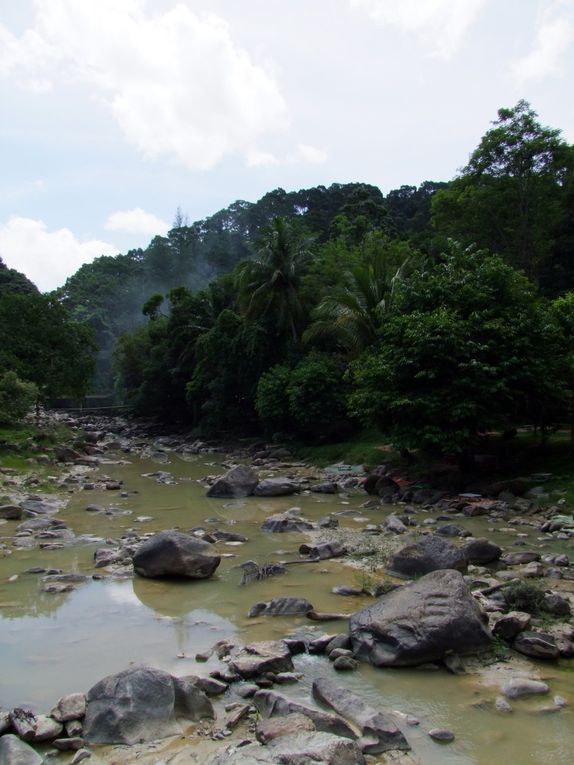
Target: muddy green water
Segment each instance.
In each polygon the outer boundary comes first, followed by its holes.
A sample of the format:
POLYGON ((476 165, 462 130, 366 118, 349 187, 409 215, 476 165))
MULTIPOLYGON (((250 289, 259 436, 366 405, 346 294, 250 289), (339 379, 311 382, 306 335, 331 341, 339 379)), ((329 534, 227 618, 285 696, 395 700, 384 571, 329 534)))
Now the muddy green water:
MULTIPOLYGON (((244 533, 250 540, 241 546, 217 543, 217 551, 226 555, 213 579, 201 582, 171 583, 141 579, 90 581, 69 594, 41 594, 39 576, 22 573, 33 565, 94 574, 92 558, 96 543, 55 550, 21 549, 0 561, 0 707, 29 706, 40 712, 48 711, 61 694, 86 690, 103 676, 124 669, 131 663, 145 663, 179 674, 207 674, 214 663, 196 664, 194 656, 225 637, 245 641, 280 638, 293 633, 319 634, 346 630, 345 621, 316 625, 300 617, 247 619, 246 614, 252 604, 281 594, 307 597, 318 610, 350 613, 370 602, 362 598, 344 598, 330 593, 335 584, 359 584, 362 576, 338 561, 292 566, 286 575, 240 587, 240 562, 252 558, 260 562, 298 558, 297 550, 304 538, 301 534, 264 534, 259 527, 266 516, 297 505, 307 518, 316 519, 327 514, 355 510, 355 514, 339 518, 342 525, 359 528, 367 521, 379 524, 387 511, 361 509, 364 495, 338 496, 305 495, 288 498, 229 500, 208 499, 196 479, 221 470, 203 456, 186 462, 174 455, 166 466, 134 457, 130 464, 102 466, 107 475, 123 480, 130 497, 121 499, 116 492, 84 492, 71 495, 69 506, 58 515, 77 533, 116 538, 131 528, 139 533, 169 528, 219 528, 244 533), (163 485, 141 475, 159 469, 171 471, 178 485, 163 485), (117 507, 130 513, 112 516, 85 512, 88 503, 117 507), (140 523, 137 516, 152 516, 140 523)), ((409 713, 420 719, 420 727, 404 728, 416 756, 426 765, 512 765, 535 764, 570 765, 574 759, 574 723, 572 705, 555 714, 540 714, 536 709, 551 702, 551 696, 558 693, 574 704, 574 662, 523 663, 525 674, 547 678, 552 688, 550 697, 515 702, 513 714, 497 713, 491 705, 511 668, 503 664, 481 675, 452 676, 441 670, 377 670, 364 665, 354 674, 337 675, 337 679, 379 708, 409 713), (431 727, 449 727, 457 733, 455 742, 447 746, 431 742, 425 732, 431 727)), ((521 526, 505 532, 479 518, 460 521, 471 530, 510 545, 513 536, 530 546, 541 544, 532 530, 521 526)), ((334 671, 326 659, 306 655, 296 659, 296 668, 305 675, 300 684, 283 689, 289 694, 308 701, 312 677, 334 671)), ((15 523, 0 525, 0 537, 9 535, 15 523)))

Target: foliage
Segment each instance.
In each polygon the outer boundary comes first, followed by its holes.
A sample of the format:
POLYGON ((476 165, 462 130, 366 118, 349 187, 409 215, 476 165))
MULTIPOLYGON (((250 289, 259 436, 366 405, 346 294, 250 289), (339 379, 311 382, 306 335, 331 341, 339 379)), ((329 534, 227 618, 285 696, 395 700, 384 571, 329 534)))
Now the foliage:
POLYGON ((94 346, 92 334, 86 325, 72 320, 64 306, 54 298, 36 293, 6 293, 0 297, 0 371, 13 370, 23 380, 34 383, 38 389, 40 398, 45 402, 64 396, 80 397, 85 393, 89 385, 94 363, 94 346))
POLYGON ((313 351, 303 358, 293 369, 285 365, 276 365, 260 378, 257 389, 256 406, 257 413, 269 430, 281 430, 286 429, 298 436, 309 439, 315 439, 326 434, 334 435, 345 419, 346 390, 343 378, 344 368, 334 359, 328 355, 313 351))
POLYGON ((485 134, 460 175, 448 188, 438 191, 433 200, 434 222, 439 233, 456 238, 466 244, 475 243, 505 257, 514 266, 522 269, 532 278, 544 280, 560 225, 566 213, 565 184, 567 178, 572 176, 574 161, 572 150, 560 136, 560 131, 541 125, 529 104, 522 100, 510 109, 500 109, 491 129, 485 134))
POLYGON ((22 420, 30 410, 37 399, 38 391, 37 387, 32 383, 23 381, 12 371, 8 371, 0 376, 0 424, 5 425, 10 424, 14 424, 22 420))
POLYGON ((538 613, 541 609, 544 598, 544 593, 540 588, 522 580, 511 584, 504 588, 504 598, 510 610, 524 611, 533 614, 538 613))
POLYGON ((346 271, 342 284, 336 286, 317 306, 314 313, 314 322, 306 331, 304 338, 307 342, 326 337, 331 338, 352 357, 376 343, 385 315, 390 313, 396 286, 405 274, 409 259, 409 248, 401 244, 389 245, 379 237, 373 236, 368 238, 371 246, 362 259, 346 271))
POLYGON ((438 264, 420 267, 402 287, 397 298, 397 311, 386 323, 380 346, 364 355, 353 364, 351 374, 354 390, 351 396, 351 412, 368 424, 375 424, 389 432, 395 445, 458 452, 472 445, 480 432, 531 416, 535 412, 544 419, 554 407, 559 407, 565 394, 562 377, 560 333, 536 298, 535 292, 526 279, 495 255, 453 244, 438 264))

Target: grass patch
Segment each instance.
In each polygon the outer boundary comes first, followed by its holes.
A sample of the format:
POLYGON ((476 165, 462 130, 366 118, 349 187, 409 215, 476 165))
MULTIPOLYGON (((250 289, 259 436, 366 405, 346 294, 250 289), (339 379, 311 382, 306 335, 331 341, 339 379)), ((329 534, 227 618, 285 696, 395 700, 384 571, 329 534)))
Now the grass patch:
POLYGON ((371 429, 360 432, 346 441, 319 445, 301 445, 296 448, 297 455, 303 459, 321 467, 341 462, 347 464, 373 466, 396 459, 396 453, 391 451, 384 435, 376 429, 371 429))
POLYGON ((27 457, 32 457, 47 450, 57 444, 69 441, 72 436, 70 429, 66 425, 52 424, 45 426, 38 426, 28 422, 16 425, 7 425, 0 427, 0 466, 21 469, 29 467, 26 462, 27 457))

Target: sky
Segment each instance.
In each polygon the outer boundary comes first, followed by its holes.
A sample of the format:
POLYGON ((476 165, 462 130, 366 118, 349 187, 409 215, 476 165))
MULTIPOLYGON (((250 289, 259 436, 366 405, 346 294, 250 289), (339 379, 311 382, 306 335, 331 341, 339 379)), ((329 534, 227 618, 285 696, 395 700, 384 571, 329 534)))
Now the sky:
POLYGON ((147 245, 154 235, 167 233, 179 207, 190 222, 203 218, 239 199, 254 201, 276 187, 292 190, 337 182, 364 182, 379 186, 385 193, 402 185, 453 179, 502 107, 510 107, 525 97, 545 124, 562 130, 565 140, 574 141, 574 0, 96 0, 0 0, 0 256, 7 265, 23 272, 43 291, 61 286, 84 262, 147 245))

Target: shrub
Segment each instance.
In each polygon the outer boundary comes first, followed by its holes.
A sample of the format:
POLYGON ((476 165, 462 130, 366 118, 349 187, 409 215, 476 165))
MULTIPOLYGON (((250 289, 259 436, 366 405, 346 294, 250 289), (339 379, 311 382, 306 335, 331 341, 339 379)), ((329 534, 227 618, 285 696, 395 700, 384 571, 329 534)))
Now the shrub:
POLYGON ((504 597, 507 604, 511 610, 523 611, 534 614, 540 611, 544 598, 544 592, 537 587, 524 581, 520 581, 512 584, 504 589, 504 597))
POLYGON ((18 422, 24 418, 36 401, 38 394, 38 390, 35 384, 21 380, 14 371, 6 371, 0 378, 0 424, 13 424, 18 422))

